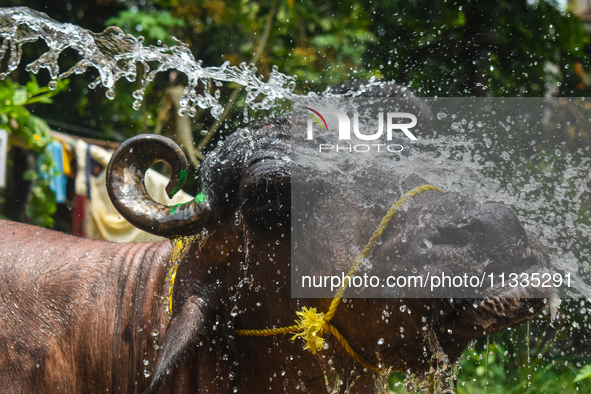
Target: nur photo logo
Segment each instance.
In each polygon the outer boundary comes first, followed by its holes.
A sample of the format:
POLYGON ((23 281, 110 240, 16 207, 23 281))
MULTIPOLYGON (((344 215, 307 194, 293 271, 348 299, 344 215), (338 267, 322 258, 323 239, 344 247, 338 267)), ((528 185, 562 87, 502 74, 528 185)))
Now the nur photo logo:
POLYGON ((349 142, 349 144, 319 144, 318 148, 320 152, 332 151, 365 152, 400 152, 404 149, 402 145, 379 143, 385 139, 389 142, 398 137, 404 136, 410 140, 416 141, 417 137, 409 130, 417 125, 417 118, 414 114, 406 112, 378 112, 375 118, 360 120, 359 112, 352 112, 352 119, 345 111, 334 108, 319 108, 303 107, 308 111, 306 115, 310 117, 307 123, 307 140, 314 140, 315 132, 338 132, 338 142, 349 142), (338 131, 333 127, 329 128, 326 118, 333 121, 336 117, 338 131), (354 140, 367 141, 373 141, 373 144, 352 144, 352 132, 354 140))

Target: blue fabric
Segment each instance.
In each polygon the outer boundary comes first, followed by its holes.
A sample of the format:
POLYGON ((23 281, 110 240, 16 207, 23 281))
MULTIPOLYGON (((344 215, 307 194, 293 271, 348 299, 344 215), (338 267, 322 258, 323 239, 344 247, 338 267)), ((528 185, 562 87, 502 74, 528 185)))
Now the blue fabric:
POLYGON ((61 143, 53 141, 48 147, 49 151, 52 156, 56 166, 56 172, 54 176, 50 180, 50 189, 54 192, 56 199, 56 203, 62 203, 66 201, 66 188, 67 180, 64 175, 63 168, 63 155, 62 151, 63 147, 61 143))

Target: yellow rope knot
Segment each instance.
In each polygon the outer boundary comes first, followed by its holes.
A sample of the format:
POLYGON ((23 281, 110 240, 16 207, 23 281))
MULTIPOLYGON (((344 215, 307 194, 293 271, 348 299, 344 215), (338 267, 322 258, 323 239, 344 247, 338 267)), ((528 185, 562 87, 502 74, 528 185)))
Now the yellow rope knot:
POLYGON ((322 349, 325 340, 321 337, 327 332, 327 324, 324 313, 317 313, 316 308, 312 308, 302 307, 302 310, 295 312, 300 320, 296 320, 298 332, 293 335, 291 339, 293 341, 300 336, 305 341, 304 350, 310 350, 313 354, 322 349))
MULTIPOLYGON (((330 322, 334 316, 348 286, 345 281, 334 295, 327 313, 317 313, 316 308, 310 308, 304 307, 296 313, 299 318, 293 326, 269 329, 247 330, 241 329, 235 330, 237 335, 250 336, 266 336, 293 333, 292 341, 299 337, 305 341, 304 350, 310 350, 313 354, 322 349, 324 342, 323 335, 330 333, 352 358, 368 369, 376 373, 384 372, 384 367, 372 365, 354 350, 340 332, 330 322)), ((377 241, 382 235, 392 218, 405 203, 418 194, 428 190, 436 190, 444 194, 443 189, 430 185, 421 185, 405 193, 390 209, 383 218, 363 250, 355 260, 346 277, 354 276, 363 259, 368 258, 377 241)))

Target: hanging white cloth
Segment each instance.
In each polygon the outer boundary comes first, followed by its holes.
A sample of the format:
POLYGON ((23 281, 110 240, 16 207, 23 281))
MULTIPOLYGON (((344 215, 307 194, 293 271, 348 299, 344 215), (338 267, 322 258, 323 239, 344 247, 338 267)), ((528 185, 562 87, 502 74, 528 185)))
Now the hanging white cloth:
MULTIPOLYGON (((121 216, 112 204, 106 189, 106 168, 110 159, 112 152, 91 144, 90 149, 86 149, 85 142, 79 140, 76 145, 76 151, 79 165, 76 183, 77 193, 89 193, 90 199, 86 204, 89 214, 85 224, 86 236, 90 238, 102 239, 114 242, 139 242, 165 239, 137 229, 121 216), (90 152, 91 158, 105 168, 97 175, 93 175, 84 166, 88 163, 85 153, 90 152), (86 188, 90 185, 90 193, 86 188)), ((181 190, 171 199, 167 196, 165 188, 169 181, 169 178, 149 168, 144 180, 148 193, 156 201, 165 205, 174 205, 190 201, 194 198, 181 190)))

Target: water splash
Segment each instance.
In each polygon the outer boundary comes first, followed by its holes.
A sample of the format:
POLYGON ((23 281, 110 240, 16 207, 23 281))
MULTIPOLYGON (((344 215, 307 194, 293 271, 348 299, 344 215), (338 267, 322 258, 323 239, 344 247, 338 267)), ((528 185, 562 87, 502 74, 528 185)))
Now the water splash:
MULTIPOLYGON (((445 99, 423 99, 431 111, 429 125, 418 131, 418 141, 398 140, 405 150, 398 155, 365 151, 351 154, 345 153, 347 144, 369 144, 365 140, 336 141, 336 132, 314 134, 314 144, 342 144, 345 148, 340 151, 324 151, 312 165, 321 168, 326 160, 343 160, 343 170, 336 181, 354 183, 356 179, 352 170, 390 166, 393 172, 405 176, 418 175, 427 182, 448 191, 471 197, 478 201, 499 201, 513 208, 524 227, 550 249, 551 268, 564 275, 570 274, 570 283, 558 281, 562 297, 591 297, 591 157, 591 137, 588 130, 591 106, 586 98, 485 98, 449 98, 445 99)), ((382 81, 373 81, 365 85, 365 91, 349 92, 344 97, 329 90, 319 95, 309 94, 317 108, 337 108, 347 113, 387 101, 390 109, 400 101, 382 96, 383 101, 363 95, 387 92, 392 86, 382 81)), ((340 130, 332 116, 327 116, 329 130, 340 130)), ((376 126, 368 126, 369 131, 374 132, 376 126)), ((371 209, 371 203, 359 209, 371 209)), ((381 141, 369 141, 387 144, 384 137, 381 141)))
POLYGON ((392 368, 389 368, 382 370, 378 373, 374 373, 373 378, 375 387, 378 394, 387 394, 390 392, 389 387, 389 378, 392 372, 392 368))
POLYGON ((562 297, 591 297, 590 263, 591 215, 591 159, 589 155, 591 144, 586 125, 590 107, 584 98, 526 99, 506 99, 505 110, 508 115, 514 105, 528 121, 518 120, 514 113, 512 121, 500 122, 492 127, 472 120, 481 116, 476 110, 474 115, 458 114, 455 119, 453 110, 441 114, 449 119, 449 129, 443 130, 428 138, 421 139, 404 160, 403 173, 418 174, 448 191, 470 196, 480 201, 499 201, 513 207, 524 227, 542 241, 551 251, 552 267, 562 273, 572 273, 573 282, 571 288, 563 287, 562 297), (551 116, 544 118, 542 114, 550 112, 551 116))
POLYGON ((281 73, 274 66, 267 81, 258 76, 256 66, 244 63, 233 67, 226 61, 219 67, 204 67, 201 61, 195 60, 188 46, 179 41, 175 46, 144 46, 141 38, 136 38, 115 27, 109 27, 100 33, 95 33, 72 24, 57 22, 43 13, 24 7, 0 8, 0 63, 6 61, 6 69, 0 72, 0 80, 17 69, 21 61, 23 44, 44 40, 49 49, 36 60, 26 66, 27 71, 37 74, 43 68, 48 70, 51 80, 47 86, 55 88, 57 79, 66 78, 74 74, 83 74, 92 66, 100 75, 88 86, 93 89, 101 85, 106 89, 105 96, 110 99, 115 99, 115 84, 123 78, 130 82, 140 79, 140 88, 131 93, 135 100, 133 104, 134 109, 140 108, 147 87, 159 73, 171 70, 179 71, 187 76, 188 82, 181 100, 182 111, 192 117, 196 114, 197 108, 210 109, 212 116, 218 119, 224 109, 219 100, 219 82, 236 83, 246 88, 245 106, 256 111, 270 109, 278 99, 292 97, 295 86, 294 78, 281 73), (80 59, 74 66, 65 71, 60 70, 58 59, 66 49, 77 51, 80 59))

